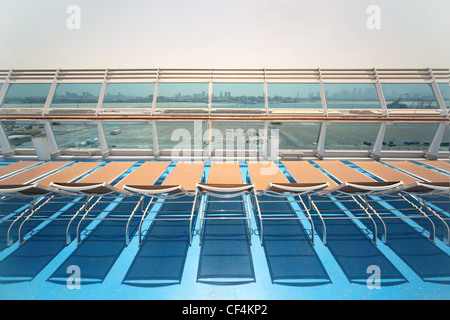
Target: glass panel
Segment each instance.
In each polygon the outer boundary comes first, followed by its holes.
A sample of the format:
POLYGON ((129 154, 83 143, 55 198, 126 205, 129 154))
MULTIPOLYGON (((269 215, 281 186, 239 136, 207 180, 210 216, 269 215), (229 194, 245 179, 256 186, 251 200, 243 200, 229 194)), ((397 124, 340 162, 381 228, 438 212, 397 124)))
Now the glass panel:
POLYGON ((333 122, 328 124, 326 129, 325 142, 324 146, 325 150, 371 150, 376 139, 380 127, 380 123, 357 123, 333 122))
POLYGON ((333 109, 366 109, 381 108, 381 106, 376 89, 375 85, 370 83, 325 83, 324 86, 325 94, 328 108, 333 109))
POLYGON ((272 130, 279 129, 279 142, 280 140, 279 148, 280 150, 287 149, 317 149, 317 145, 320 128, 320 123, 316 122, 270 122, 268 127, 269 129, 269 137, 272 130))
POLYGON ((213 136, 212 141, 214 149, 223 150, 258 150, 259 148, 260 137, 262 138, 263 134, 260 130, 264 130, 264 122, 262 121, 257 122, 235 121, 212 121, 212 134, 213 136))
POLYGON ((212 108, 264 108, 264 88, 263 84, 253 83, 214 83, 213 85, 212 108))
POLYGON ((432 88, 431 84, 421 83, 400 84, 396 83, 386 83, 381 85, 388 109, 402 109, 406 108, 413 109, 432 109, 439 108, 437 101, 432 88))
POLYGON ((15 147, 26 148, 34 148, 32 141, 32 137, 46 135, 44 124, 39 124, 35 122, 19 121, 4 121, 2 124, 10 142, 11 146, 15 147))
POLYGON ((450 108, 450 84, 448 83, 438 83, 438 87, 440 91, 447 108, 450 108))
POLYGON ((270 108, 322 108, 319 85, 314 83, 268 83, 268 102, 270 108))
POLYGON ((137 121, 113 122, 107 121, 109 122, 102 122, 104 133, 108 148, 137 149, 149 149, 153 148, 153 142, 152 125, 146 121, 137 121))
POLYGON ((53 97, 51 105, 52 108, 96 108, 102 84, 98 83, 89 83, 85 84, 77 83, 61 83, 63 84, 58 84, 53 97))
POLYGON ((204 149, 208 143, 208 138, 204 136, 204 131, 206 128, 206 122, 200 121, 159 121, 156 122, 158 138, 158 144, 161 149, 171 149, 175 147, 180 148, 186 146, 186 148, 192 148, 197 145, 204 149))
POLYGON ((14 84, 9 84, 7 91, 2 103, 2 108, 43 108, 47 98, 51 85, 50 83, 16 83, 18 84, 12 83, 14 84))
POLYGON ((209 83, 159 83, 157 101, 156 107, 161 108, 208 108, 208 95, 209 83))
POLYGON ((94 148, 98 149, 99 147, 98 130, 97 125, 91 122, 78 122, 51 122, 53 132, 57 143, 60 149, 79 148, 94 148))
POLYGON ((102 108, 151 108, 152 106, 154 91, 155 83, 111 83, 107 85, 103 101, 102 108))
POLYGON ((431 143, 439 123, 416 123, 412 122, 410 123, 395 123, 391 125, 387 125, 382 149, 387 150, 422 150, 426 151, 431 143))

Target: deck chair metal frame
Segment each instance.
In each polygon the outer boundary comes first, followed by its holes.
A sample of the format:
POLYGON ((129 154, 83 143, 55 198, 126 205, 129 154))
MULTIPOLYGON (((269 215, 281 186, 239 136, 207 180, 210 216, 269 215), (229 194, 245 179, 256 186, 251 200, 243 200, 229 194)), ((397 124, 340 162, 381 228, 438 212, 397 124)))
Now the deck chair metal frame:
MULTIPOLYGON (((254 191, 254 184, 221 184, 197 183, 197 190, 198 194, 201 198, 199 217, 199 235, 200 239, 199 244, 202 245, 202 220, 247 220, 248 240, 251 246, 251 237, 252 231, 250 206, 249 205, 248 198, 254 191), (229 202, 236 203, 243 203, 246 207, 241 211, 245 212, 245 216, 230 216, 231 212, 236 213, 236 210, 228 210, 226 209, 218 210, 221 214, 212 213, 215 216, 204 216, 204 206, 208 203, 219 203, 225 203, 229 202), (220 198, 225 200, 211 200, 207 197, 213 197, 220 198), (241 200, 226 200, 235 197, 242 197, 241 200), (223 214, 230 212, 227 216, 223 214)), ((207 211, 211 213, 211 210, 207 211)))
POLYGON ((149 202, 143 210, 138 229, 139 247, 143 244, 142 233, 142 228, 145 221, 189 221, 189 245, 192 244, 194 233, 194 224, 195 214, 198 209, 198 197, 194 186, 199 180, 202 181, 204 174, 203 170, 204 166, 203 162, 180 162, 175 165, 172 171, 170 171, 161 185, 149 184, 151 185, 133 184, 124 184, 123 189, 132 194, 141 196, 143 198, 150 198, 149 202), (188 204, 190 209, 182 210, 163 210, 164 206, 156 210, 152 210, 157 204, 168 205, 188 204), (185 197, 191 198, 194 200, 185 200, 187 199, 175 200, 185 197), (154 215, 151 219, 148 215, 154 215))
MULTIPOLYGON (((308 220, 311 225, 311 241, 314 245, 314 223, 309 209, 305 204, 301 196, 310 193, 315 193, 329 186, 328 182, 322 183, 273 183, 271 182, 265 190, 253 192, 252 203, 254 209, 257 213, 260 223, 260 229, 259 236, 261 245, 264 245, 263 228, 263 220, 308 220), (281 215, 280 216, 263 217, 259 203, 278 203, 276 202, 290 203, 292 202, 301 204, 301 210, 296 210, 291 206, 292 211, 296 214, 296 217, 287 217, 280 214, 280 209, 275 212, 281 215), (283 201, 275 200, 262 200, 257 198, 260 196, 267 196, 277 198, 286 198, 283 201), (305 212, 306 216, 300 216, 298 212, 305 212), (287 198, 294 198, 294 200, 288 200, 287 198), (295 200, 296 196, 299 200, 295 200)), ((270 211, 264 210, 263 212, 267 213, 270 211)), ((270 213, 274 213, 271 210, 270 213)))
POLYGON ((363 205, 357 198, 362 196, 363 198, 368 194, 385 194, 394 188, 397 188, 402 185, 402 182, 396 182, 391 184, 371 183, 345 182, 331 189, 319 191, 313 194, 307 194, 309 206, 317 213, 323 225, 323 231, 324 229, 322 240, 325 245, 327 244, 326 220, 357 220, 366 219, 370 220, 373 226, 372 242, 376 245, 378 230, 377 225, 369 211, 368 207, 363 205), (353 215, 355 216, 329 216, 322 214, 325 212, 348 211, 356 214, 355 209, 350 209, 344 204, 347 202, 358 204, 359 210, 363 212, 362 216, 353 215), (341 209, 320 210, 316 205, 320 202, 332 202, 342 204, 345 208, 345 210, 341 209), (314 195, 328 199, 326 200, 314 200, 310 198, 314 195))
MULTIPOLYGON (((385 222, 388 219, 419 219, 424 218, 428 221, 430 226, 429 233, 429 240, 433 242, 435 241, 435 225, 434 223, 426 212, 427 208, 425 202, 421 202, 419 198, 411 197, 412 193, 412 188, 416 188, 417 184, 409 185, 405 185, 403 181, 393 182, 380 181, 380 182, 367 183, 375 185, 377 184, 382 185, 385 183, 391 184, 392 187, 385 190, 377 190, 366 192, 362 190, 359 192, 358 197, 365 206, 369 210, 381 221, 383 228, 382 240, 386 245, 387 241, 387 235, 388 231, 385 222), (389 204, 395 202, 401 202, 409 204, 409 208, 399 208, 395 206, 393 210, 400 212, 402 215, 383 216, 370 204, 381 202, 389 204), (404 212, 414 210, 420 214, 410 214, 404 212)), ((367 188, 363 184, 359 184, 360 188, 367 188)), ((437 191, 430 189, 430 194, 437 191)))
MULTIPOLYGON (((358 194, 354 188, 357 183, 347 182, 337 183, 330 178, 323 172, 308 162, 298 162, 302 166, 295 166, 296 162, 287 166, 288 162, 284 163, 285 169, 296 181, 315 182, 322 182, 329 181, 331 187, 312 193, 307 193, 299 197, 307 197, 307 201, 303 201, 307 210, 313 215, 318 217, 321 223, 323 232, 322 235, 322 243, 327 246, 327 229, 326 220, 348 220, 352 221, 366 219, 370 221, 373 226, 373 230, 371 240, 368 232, 363 232, 375 245, 377 241, 377 226, 371 214, 364 204, 357 200, 358 194), (330 203, 337 204, 332 208, 325 208, 319 209, 318 203, 330 203), (356 204, 356 208, 349 208, 346 203, 356 204), (338 205, 340 204, 344 207, 342 208, 338 205)), ((387 192, 384 187, 380 188, 373 186, 369 189, 359 189, 360 193, 387 192)))
MULTIPOLYGON (((448 215, 448 212, 442 209, 442 211, 431 207, 429 203, 439 204, 440 203, 450 203, 450 201, 446 201, 438 200, 440 201, 431 200, 430 198, 446 197, 444 196, 450 197, 450 183, 434 182, 423 182, 417 181, 417 182, 403 187, 399 191, 403 196, 402 196, 406 201, 410 202, 405 196, 406 195, 414 198, 421 205, 420 209, 424 208, 425 212, 429 212, 441 222, 446 232, 446 237, 444 236, 443 242, 449 246, 450 246, 450 230, 449 226, 450 220, 450 216, 444 214, 445 211, 448 215)), ((434 233, 434 227, 433 230, 434 233)))
POLYGON ((195 213, 198 209, 198 196, 197 192, 186 191, 181 185, 154 185, 150 186, 134 185, 124 185, 124 189, 133 194, 139 195, 143 198, 146 197, 150 197, 150 201, 143 211, 143 213, 138 227, 139 243, 140 247, 142 244, 142 228, 144 221, 182 221, 189 220, 189 245, 191 245, 194 233, 193 232, 193 223, 195 213), (148 218, 148 215, 152 213, 169 213, 172 215, 180 215, 188 211, 181 211, 167 210, 163 211, 159 210, 150 210, 150 209, 154 203, 165 203, 157 200, 171 200, 186 197, 194 197, 194 201, 170 201, 171 204, 182 204, 180 203, 192 204, 192 209, 191 207, 189 218, 182 217, 152 218, 148 218))
POLYGON ((23 199, 30 198, 32 200, 29 206, 24 210, 14 219, 9 220, 5 219, 1 221, 12 221, 7 231, 7 247, 11 246, 15 242, 11 240, 11 232, 15 224, 19 221, 26 215, 25 219, 21 224, 19 228, 19 243, 23 245, 23 237, 21 236, 21 232, 23 224, 30 219, 37 210, 54 198, 72 196, 70 193, 53 188, 41 185, 38 183, 33 183, 29 184, 7 185, 0 185, 0 193, 4 199, 11 198, 23 199))
MULTIPOLYGON (((441 182, 422 182, 399 170, 395 164, 391 164, 392 168, 376 162, 368 166, 360 162, 354 163, 383 180, 395 179, 394 177, 408 182, 386 194, 381 195, 386 197, 380 199, 373 197, 365 198, 366 206, 381 219, 381 216, 369 203, 382 202, 388 203, 399 202, 408 203, 410 208, 399 208, 394 206, 396 211, 403 215, 383 216, 382 219, 415 219, 424 218, 428 221, 430 228, 425 228, 429 233, 429 240, 435 242, 435 232, 436 228, 431 216, 435 216, 443 223, 447 233, 447 245, 448 243, 448 234, 449 228, 445 221, 445 219, 429 207, 423 197, 427 195, 431 197, 448 194, 448 183, 444 183, 447 187, 443 187, 441 182), (410 210, 412 209, 420 214, 405 213, 405 210, 410 210)), ((388 236, 384 236, 385 244, 388 236)), ((410 167, 404 171, 413 169, 410 167)), ((418 174, 413 172, 412 174, 418 176, 418 174)))
POLYGON ((45 185, 39 183, 46 175, 51 174, 65 166, 71 164, 70 160, 60 162, 48 162, 42 163, 36 162, 28 163, 19 161, 20 165, 15 165, 12 171, 5 173, 2 177, 9 176, 1 181, 0 188, 1 200, 18 199, 32 199, 31 203, 13 202, 8 202, 9 205, 19 205, 16 211, 5 213, 7 215, 0 219, 0 223, 11 222, 7 231, 6 244, 8 248, 15 242, 10 240, 13 226, 21 220, 26 215, 31 214, 42 201, 46 203, 59 191, 45 185), (24 206, 27 206, 20 212, 18 210, 24 206), (11 214, 12 218, 5 218, 11 214), (39 164, 36 166, 33 164, 39 164))
POLYGON ((85 197, 86 201, 82 211, 77 212, 71 219, 68 224, 66 230, 66 242, 68 245, 72 241, 70 235, 70 228, 72 223, 79 215, 83 211, 85 211, 77 225, 76 232, 77 244, 81 244, 82 240, 80 230, 81 224, 87 220, 113 220, 120 221, 127 220, 127 227, 125 233, 125 239, 127 244, 129 243, 128 228, 129 221, 131 220, 139 209, 143 210, 143 196, 137 201, 129 201, 129 203, 136 203, 134 208, 131 213, 128 211, 123 211, 124 215, 128 216, 127 218, 113 217, 107 217, 99 218, 95 215, 91 217, 90 215, 93 213, 101 214, 106 209, 96 210, 94 209, 101 203, 111 204, 116 203, 118 204, 127 202, 128 201, 123 199, 133 195, 104 182, 102 183, 62 183, 52 182, 50 186, 69 192, 78 197, 85 197), (93 203, 88 206, 92 199, 95 199, 93 203))

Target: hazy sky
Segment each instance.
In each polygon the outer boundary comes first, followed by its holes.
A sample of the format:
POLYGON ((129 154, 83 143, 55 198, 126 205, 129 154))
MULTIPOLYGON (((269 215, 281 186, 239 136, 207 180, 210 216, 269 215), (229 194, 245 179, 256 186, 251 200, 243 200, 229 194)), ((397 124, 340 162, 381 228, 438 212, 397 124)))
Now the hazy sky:
POLYGON ((286 0, 106 0, 0 0, 0 69, 21 68, 157 68, 289 68, 422 67, 450 67, 450 0, 318 0, 314 1, 286 0), (370 29, 367 25, 368 19, 373 22, 373 13, 366 13, 369 5, 376 5, 380 10, 380 29, 370 29), (74 15, 66 12, 69 5, 76 5, 80 10, 79 19, 73 21, 74 15), (68 22, 79 22, 80 29, 69 29, 68 22))

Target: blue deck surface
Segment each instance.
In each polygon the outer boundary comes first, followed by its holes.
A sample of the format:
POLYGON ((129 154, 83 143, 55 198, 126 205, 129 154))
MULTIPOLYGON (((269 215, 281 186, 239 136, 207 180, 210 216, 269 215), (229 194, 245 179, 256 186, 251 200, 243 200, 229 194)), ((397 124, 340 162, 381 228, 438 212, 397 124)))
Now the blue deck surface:
MULTIPOLYGON (((81 244, 77 244, 75 231, 76 219, 70 232, 73 241, 67 246, 65 237, 68 220, 29 221, 24 231, 25 242, 6 247, 6 233, 9 223, 0 223, 0 299, 151 299, 174 300, 218 299, 287 300, 314 299, 450 299, 450 247, 442 243, 442 230, 437 231, 434 244, 428 238, 427 223, 418 219, 391 219, 387 221, 388 237, 386 245, 381 240, 381 233, 376 244, 372 242, 373 226, 368 219, 348 220, 327 220, 327 244, 322 243, 323 230, 317 216, 314 217, 314 245, 311 241, 312 232, 309 220, 266 220, 263 225, 264 233, 264 247, 260 244, 258 219, 252 214, 251 246, 247 238, 248 231, 245 220, 207 220, 202 223, 202 245, 200 246, 197 214, 192 245, 189 245, 189 221, 145 221, 142 226, 143 244, 139 246, 138 230, 140 216, 133 220, 129 227, 130 245, 125 245, 125 220, 86 220, 81 225, 81 244), (80 289, 71 288, 73 266, 77 266, 81 273, 80 289), (380 269, 381 287, 376 289, 371 281, 374 266, 380 269)), ((113 204, 100 204, 92 217, 128 217, 124 213, 132 211, 139 198, 119 199, 113 204)), ((45 204, 48 217, 70 218, 83 203, 78 202, 73 204, 45 204)), ((352 204, 321 202, 318 209, 337 209, 340 216, 351 215, 352 204)), ((261 210, 292 210, 287 215, 293 216, 300 207, 296 204, 281 203, 277 204, 261 203, 261 210)), ((157 202, 152 208, 152 217, 161 217, 161 210, 183 210, 183 205, 167 202, 157 202)), ((210 204, 208 209, 242 209, 239 204, 210 204)), ((379 211, 386 215, 398 215, 395 207, 390 208, 381 201, 379 211)), ((1 203, 2 211, 21 209, 21 205, 13 205, 6 201, 1 203)), ((241 164, 242 177, 247 177, 247 167, 241 164)), ((13 231, 13 239, 17 240, 17 226, 13 231)), ((9 160, 3 160, 0 165, 7 165, 9 160)))

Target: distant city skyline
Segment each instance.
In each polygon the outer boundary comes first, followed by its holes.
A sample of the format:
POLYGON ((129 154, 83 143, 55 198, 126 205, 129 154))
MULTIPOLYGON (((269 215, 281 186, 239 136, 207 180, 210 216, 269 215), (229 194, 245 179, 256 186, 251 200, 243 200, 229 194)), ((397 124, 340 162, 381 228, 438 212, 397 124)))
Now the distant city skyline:
MULTIPOLYGON (((341 100, 353 100, 370 101, 379 100, 374 84, 350 84, 324 83, 326 99, 341 100)), ((268 102, 288 102, 306 100, 320 100, 320 95, 317 84, 287 84, 285 89, 279 82, 273 91, 268 85, 268 102)), ((261 84, 238 84, 234 83, 229 87, 221 82, 222 87, 213 88, 212 95, 213 101, 244 101, 249 98, 260 101, 264 99, 264 92, 261 84), (254 91, 258 86, 261 90, 254 91), (249 86, 252 90, 246 90, 249 86)), ((90 103, 99 100, 99 84, 64 84, 57 87, 53 96, 52 103, 60 103, 78 101, 85 101, 90 103)), ((429 84, 382 84, 385 97, 387 101, 401 98, 403 100, 437 100, 429 84)), ((174 102, 178 101, 207 102, 208 96, 208 91, 202 90, 202 86, 197 87, 187 84, 188 90, 184 84, 175 84, 167 90, 158 91, 158 102, 174 102), (185 90, 179 91, 180 88, 185 90)), ((51 85, 35 84, 14 84, 8 90, 4 99, 4 104, 22 100, 29 102, 45 102, 51 85)), ((114 89, 112 93, 106 89, 104 103, 127 101, 141 102, 153 100, 154 91, 133 90, 133 85, 127 84, 123 93, 117 83, 113 83, 114 89)))

